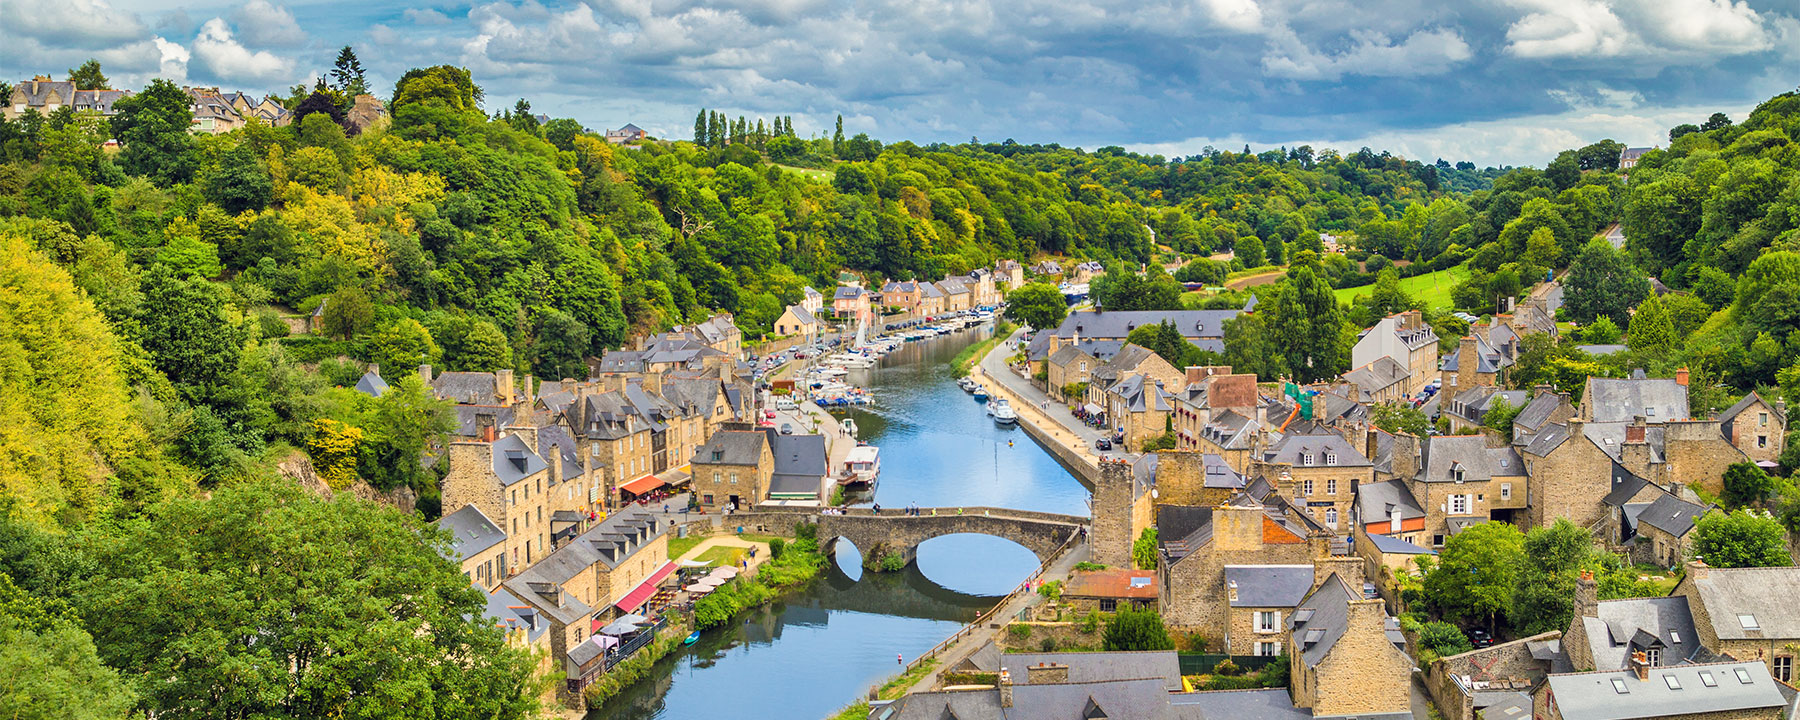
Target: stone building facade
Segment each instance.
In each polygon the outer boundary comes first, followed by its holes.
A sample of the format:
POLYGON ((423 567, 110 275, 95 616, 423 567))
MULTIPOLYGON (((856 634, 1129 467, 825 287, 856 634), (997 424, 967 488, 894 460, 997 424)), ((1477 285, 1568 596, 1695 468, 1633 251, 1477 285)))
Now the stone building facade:
POLYGON ((1785 408, 1782 403, 1768 401, 1753 391, 1720 415, 1721 430, 1725 438, 1753 461, 1760 462, 1774 461, 1785 446, 1785 408))
POLYGON ((1160 551, 1158 583, 1166 622, 1172 627, 1215 633, 1229 622, 1225 565, 1307 564, 1329 552, 1329 537, 1321 533, 1311 536, 1304 527, 1281 515, 1281 511, 1248 501, 1209 507, 1158 506, 1158 520, 1160 551))

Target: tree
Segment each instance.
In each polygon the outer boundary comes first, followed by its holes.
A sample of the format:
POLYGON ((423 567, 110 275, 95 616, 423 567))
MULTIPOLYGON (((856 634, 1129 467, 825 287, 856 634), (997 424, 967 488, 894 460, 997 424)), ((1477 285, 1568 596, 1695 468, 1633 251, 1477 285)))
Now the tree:
POLYGON ((710 139, 708 121, 708 112, 703 107, 697 114, 694 125, 693 134, 693 141, 698 145, 705 147, 710 146, 710 139))
POLYGON ((562 150, 568 151, 574 149, 573 142, 574 138, 583 134, 583 128, 579 122, 570 118, 556 118, 546 122, 542 128, 543 137, 554 146, 562 150))
POLYGON ((1103 635, 1103 643, 1105 651, 1150 651, 1173 650, 1174 644, 1168 634, 1161 615, 1154 610, 1138 609, 1128 606, 1121 609, 1108 620, 1103 635))
POLYGON ((1700 130, 1704 132, 1708 132, 1729 127, 1733 124, 1731 119, 1724 113, 1714 113, 1701 125, 1700 130))
POLYGON ((367 331, 374 321, 374 306, 368 295, 360 286, 346 286, 339 289, 324 300, 325 308, 322 318, 325 334, 342 339, 350 339, 367 331))
POLYGON ((364 70, 351 46, 346 45, 339 52, 335 60, 334 67, 330 73, 334 87, 342 97, 351 102, 358 96, 370 93, 364 70))
POLYGON ((1499 431, 1508 442, 1512 440, 1514 420, 1524 406, 1515 407, 1504 397, 1496 397, 1482 417, 1482 425, 1499 431))
POLYGON ((217 288, 204 280, 178 278, 165 267, 159 265, 152 268, 145 281, 145 300, 139 319, 143 329, 142 346, 149 352, 157 367, 191 400, 210 397, 237 368, 242 340, 237 326, 226 317, 226 303, 217 288))
POLYGON ((476 319, 471 323, 467 333, 462 337, 460 350, 450 358, 451 370, 477 372, 492 372, 513 367, 512 350, 505 335, 491 322, 484 319, 476 319))
POLYGON ((836 118, 836 124, 835 131, 832 137, 832 145, 833 153, 837 155, 841 155, 845 140, 843 128, 843 118, 840 113, 836 118))
POLYGON ((506 116, 509 123, 513 128, 527 134, 537 135, 538 131, 538 123, 531 111, 530 103, 521 97, 510 113, 506 116))
POLYGON ((1616 344, 1621 338, 1622 332, 1609 316, 1602 315, 1595 319, 1592 323, 1581 329, 1580 333, 1586 342, 1599 345, 1616 344))
POLYGON ((1650 353, 1660 353, 1674 348, 1677 341, 1676 331, 1671 319, 1663 304, 1656 295, 1652 294, 1640 304, 1630 320, 1627 344, 1634 351, 1650 353))
POLYGON ((305 120, 311 115, 322 114, 330 118, 332 123, 342 128, 348 125, 348 120, 339 102, 330 95, 321 91, 315 91, 294 108, 290 126, 305 129, 305 120))
POLYGON ((1419 644, 1440 657, 1448 657, 1472 651, 1473 647, 1466 635, 1454 625, 1441 621, 1432 621, 1422 625, 1419 632, 1419 644))
POLYGON ((1594 553, 1589 533, 1564 518, 1559 518, 1553 526, 1534 528, 1525 536, 1520 557, 1516 559, 1518 570, 1508 615, 1512 630, 1516 635, 1527 636, 1567 627, 1573 611, 1568 599, 1573 595, 1578 573, 1594 553))
POLYGON ((108 80, 102 72, 100 62, 96 59, 89 59, 76 69, 71 69, 68 74, 68 80, 75 85, 76 90, 105 90, 110 89, 108 80))
POLYGON ((1022 285, 1007 294, 1006 299, 1008 306, 1005 312, 1007 317, 1035 329, 1050 329, 1059 326, 1068 313, 1067 300, 1057 287, 1048 283, 1036 282, 1022 285))
POLYGON ((589 330, 587 326, 569 314, 552 307, 539 308, 535 331, 536 337, 530 348, 533 368, 537 375, 548 378, 569 378, 582 376, 587 370, 585 360, 589 346, 589 330))
POLYGON ((1344 362, 1344 348, 1339 340, 1342 329, 1342 313, 1329 284, 1317 275, 1312 267, 1303 266, 1291 272, 1289 282, 1279 290, 1270 310, 1268 323, 1273 349, 1285 357, 1287 366, 1296 380, 1307 382, 1341 373, 1344 362))
MULTIPOLYGON (((6 717, 24 720, 122 720, 131 717, 135 698, 115 670, 104 665, 97 655, 92 638, 72 620, 60 619, 36 624, 25 622, 0 608, 0 672, 8 680, 0 685, 0 710, 6 717)), ((0 571, 0 592, 24 594, 0 571)))
POLYGON ((1791 564, 1791 559, 1787 553, 1784 530, 1781 524, 1768 514, 1739 509, 1729 514, 1709 513, 1696 520, 1692 550, 1694 556, 1712 567, 1727 568, 1787 566, 1791 564))
POLYGON ((1616 326, 1629 322, 1628 310, 1649 294, 1649 287, 1644 274, 1602 237, 1588 243, 1572 264, 1565 280, 1565 306, 1571 319, 1586 324, 1601 316, 1609 317, 1616 326))
POLYGON ((1132 549, 1133 562, 1136 567, 1143 570, 1153 570, 1157 568, 1159 534, 1157 529, 1153 527, 1144 529, 1138 538, 1134 541, 1132 549))
POLYGON ((252 148, 246 143, 233 148, 222 155, 216 167, 205 176, 204 184, 206 197, 229 213, 234 215, 245 211, 262 211, 272 199, 274 190, 272 180, 252 148))
POLYGON ((366 357, 384 368, 399 369, 416 368, 424 364, 434 364, 439 362, 440 350, 427 329, 415 319, 401 318, 385 324, 375 330, 366 341, 366 357))
POLYGON ((1427 437, 1429 426, 1428 421, 1424 413, 1409 404, 1389 402, 1374 405, 1372 409, 1373 423, 1380 429, 1391 434, 1410 434, 1422 438, 1427 437))
POLYGON ((159 716, 264 717, 386 717, 402 706, 410 716, 523 718, 538 711, 529 654, 508 647, 504 635, 483 618, 484 597, 443 554, 451 538, 422 521, 350 496, 326 503, 291 482, 258 481, 219 489, 210 499, 174 499, 149 516, 123 522, 117 529, 80 538, 77 544, 94 565, 92 575, 75 580, 69 591, 83 617, 106 618, 90 624, 100 656, 134 683, 144 710, 159 716))
POLYGON ((1490 522, 1473 526, 1449 538, 1437 564, 1424 579, 1424 590, 1427 600, 1445 616, 1465 622, 1483 621, 1492 629, 1495 620, 1510 611, 1518 572, 1517 559, 1522 551, 1524 536, 1511 524, 1490 522))
POLYGON ((1668 139, 1672 142, 1683 136, 1701 131, 1698 125, 1690 123, 1683 123, 1675 126, 1668 131, 1668 139))
POLYGON ((1741 508, 1763 502, 1775 489, 1775 482, 1755 463, 1748 461, 1741 461, 1728 466, 1723 476, 1723 491, 1721 499, 1728 508, 1741 508))
POLYGON ((192 101, 188 93, 168 80, 157 78, 141 92, 121 98, 112 105, 116 113, 109 120, 113 136, 124 146, 118 159, 124 170, 131 174, 149 177, 163 185, 185 182, 192 178, 198 165, 198 159, 193 139, 189 132, 192 116, 192 101))
POLYGON ((455 428, 455 413, 451 402, 437 399, 418 374, 410 372, 400 376, 381 397, 365 400, 374 407, 362 428, 365 435, 359 447, 356 462, 357 473, 379 491, 405 486, 420 492, 421 498, 435 503, 437 492, 435 475, 416 461, 455 428))

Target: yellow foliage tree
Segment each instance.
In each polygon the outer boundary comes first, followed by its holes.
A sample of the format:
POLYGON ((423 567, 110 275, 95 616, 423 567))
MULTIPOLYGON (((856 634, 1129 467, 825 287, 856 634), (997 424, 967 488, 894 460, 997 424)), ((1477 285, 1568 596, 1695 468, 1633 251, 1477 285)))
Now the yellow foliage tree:
POLYGON ((313 422, 313 436, 308 445, 308 452, 322 480, 334 490, 342 490, 349 487, 359 477, 356 468, 357 454, 365 433, 361 428, 328 418, 320 418, 313 422))
POLYGON ((349 200, 337 194, 321 194, 298 184, 290 184, 283 215, 284 222, 301 236, 301 254, 310 259, 337 257, 370 274, 383 274, 386 268, 386 246, 375 227, 360 222, 349 200))
POLYGON ((438 204, 445 196, 445 183, 439 175, 424 173, 400 173, 383 166, 366 163, 353 177, 349 189, 354 205, 365 219, 384 218, 393 230, 410 234, 414 231, 415 220, 409 212, 396 212, 380 213, 372 212, 380 207, 398 211, 406 211, 416 203, 438 204))

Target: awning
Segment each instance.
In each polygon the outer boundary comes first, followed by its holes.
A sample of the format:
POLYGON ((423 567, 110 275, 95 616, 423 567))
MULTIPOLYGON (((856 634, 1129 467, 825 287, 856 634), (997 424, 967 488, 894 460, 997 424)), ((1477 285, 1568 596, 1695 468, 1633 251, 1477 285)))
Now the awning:
POLYGON ((621 491, 639 495, 662 486, 665 482, 653 475, 649 475, 644 477, 628 482, 620 486, 621 491))
POLYGON ((658 584, 675 571, 676 565, 671 561, 656 570, 644 581, 614 604, 622 611, 631 612, 637 609, 655 593, 658 584))
POLYGON ((1102 413, 1102 409, 1096 405, 1089 403, 1091 404, 1084 404, 1083 408, 1086 413, 1090 415, 1098 415, 1102 413))

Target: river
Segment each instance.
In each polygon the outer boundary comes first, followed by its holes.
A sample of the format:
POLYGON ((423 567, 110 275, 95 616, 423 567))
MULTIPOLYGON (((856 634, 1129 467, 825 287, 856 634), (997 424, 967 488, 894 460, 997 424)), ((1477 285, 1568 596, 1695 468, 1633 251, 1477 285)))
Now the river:
MULTIPOLYGON (((587 720, 635 720, 823 718, 898 671, 897 655, 909 659, 923 653, 990 606, 1037 568, 1034 554, 1009 541, 977 534, 937 538, 920 545, 916 565, 901 573, 862 575, 856 554, 840 542, 839 562, 809 587, 768 608, 747 613, 737 625, 708 631, 699 642, 662 660, 651 677, 590 712, 587 720)), ((992 333, 984 327, 907 345, 849 379, 870 389, 874 404, 851 411, 862 438, 881 448, 882 475, 873 499, 885 508, 945 506, 989 506, 1086 515, 1089 490, 1021 430, 995 425, 980 405, 955 385, 947 364, 958 351, 992 333)))

